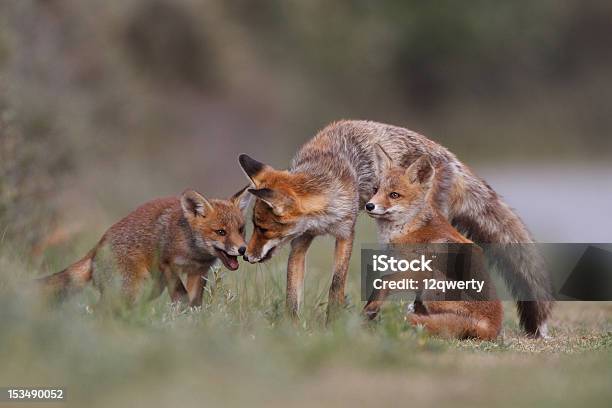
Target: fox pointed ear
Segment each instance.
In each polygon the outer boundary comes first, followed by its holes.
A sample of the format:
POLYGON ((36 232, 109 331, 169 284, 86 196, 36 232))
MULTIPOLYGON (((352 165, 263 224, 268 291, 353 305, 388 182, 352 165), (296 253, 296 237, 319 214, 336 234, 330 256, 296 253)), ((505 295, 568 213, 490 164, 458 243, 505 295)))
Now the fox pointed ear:
POLYGON ((412 183, 417 184, 426 184, 430 182, 433 178, 435 171, 435 169, 428 156, 424 154, 415 161, 406 169, 405 173, 409 178, 412 183))
POLYGON ((252 194, 265 203, 273 210, 274 214, 281 216, 287 209, 287 208, 293 204, 293 199, 290 197, 284 194, 268 188, 262 188, 260 189, 248 189, 248 192, 252 194))
POLYGON ((259 186, 261 179, 261 175, 267 171, 272 169, 271 167, 254 159, 244 153, 239 156, 239 163, 241 167, 247 176, 252 182, 255 187, 259 186))
POLYGON ((210 202, 202 195, 194 190, 185 190, 182 194, 180 200, 182 209, 185 217, 193 217, 200 216, 205 217, 206 215, 211 213, 214 209, 210 202))
POLYGON ((383 163, 386 168, 389 168, 393 166, 393 160, 389 154, 387 152, 379 143, 375 143, 377 155, 378 156, 381 163, 383 163))
POLYGON ((229 200, 235 206, 240 209, 240 211, 244 213, 250 203, 252 196, 247 190, 249 186, 246 186, 233 195, 229 200))

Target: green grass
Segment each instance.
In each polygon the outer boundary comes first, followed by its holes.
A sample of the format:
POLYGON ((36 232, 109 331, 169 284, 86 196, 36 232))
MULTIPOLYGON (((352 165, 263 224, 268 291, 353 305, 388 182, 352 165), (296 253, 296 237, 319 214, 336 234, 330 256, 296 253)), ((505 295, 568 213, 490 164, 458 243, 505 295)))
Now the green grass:
POLYGON ((518 329, 513 306, 507 304, 503 335, 495 342, 449 341, 433 338, 405 323, 401 304, 389 304, 375 324, 364 324, 359 315, 358 263, 353 260, 346 308, 330 327, 324 325, 330 261, 329 242, 324 241, 314 248, 306 282, 305 304, 300 322, 295 324, 284 317, 284 253, 279 254, 268 264, 256 266, 242 265, 238 272, 219 270, 216 285, 211 285, 200 310, 182 310, 169 305, 167 295, 129 311, 111 315, 93 312, 97 294, 90 288, 60 306, 50 308, 27 295, 26 284, 32 276, 64 267, 91 241, 85 238, 75 247, 59 249, 38 264, 30 264, 26 253, 5 243, 0 251, 0 386, 66 386, 69 406, 107 407, 112 406, 148 407, 165 406, 244 406, 429 405, 452 404, 456 406, 572 406, 578 403, 594 406, 609 406, 612 398, 612 305, 608 303, 558 303, 551 325, 553 339, 544 341, 526 339, 518 329))

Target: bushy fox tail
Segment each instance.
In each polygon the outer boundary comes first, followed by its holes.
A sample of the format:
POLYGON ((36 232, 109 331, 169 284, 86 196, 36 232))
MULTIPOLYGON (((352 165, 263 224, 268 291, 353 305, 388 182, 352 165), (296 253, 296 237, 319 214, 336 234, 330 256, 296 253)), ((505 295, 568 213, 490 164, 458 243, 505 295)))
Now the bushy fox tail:
POLYGON ((92 269, 93 249, 85 257, 63 270, 49 276, 37 279, 36 281, 44 295, 52 299, 62 300, 69 295, 82 289, 92 278, 92 269))
POLYGON ((459 211, 450 215, 454 225, 469 238, 478 243, 494 245, 484 245, 485 253, 490 264, 496 265, 517 301, 517 307, 521 325, 528 334, 536 337, 547 336, 545 323, 551 313, 553 302, 551 281, 544 260, 533 243, 531 235, 521 220, 498 196, 485 182, 470 175, 474 179, 466 180, 463 201, 459 211))

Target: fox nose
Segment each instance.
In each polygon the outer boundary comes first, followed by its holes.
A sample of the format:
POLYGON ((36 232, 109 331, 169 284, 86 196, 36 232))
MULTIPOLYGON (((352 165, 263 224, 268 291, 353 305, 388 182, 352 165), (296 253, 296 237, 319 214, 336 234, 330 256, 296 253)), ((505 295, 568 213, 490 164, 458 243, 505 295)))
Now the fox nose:
POLYGON ((365 209, 368 211, 371 211, 375 209, 375 204, 370 202, 369 202, 365 205, 365 209))
POLYGON ((241 246, 238 250, 238 251, 240 255, 244 255, 246 251, 246 247, 245 246, 241 246))

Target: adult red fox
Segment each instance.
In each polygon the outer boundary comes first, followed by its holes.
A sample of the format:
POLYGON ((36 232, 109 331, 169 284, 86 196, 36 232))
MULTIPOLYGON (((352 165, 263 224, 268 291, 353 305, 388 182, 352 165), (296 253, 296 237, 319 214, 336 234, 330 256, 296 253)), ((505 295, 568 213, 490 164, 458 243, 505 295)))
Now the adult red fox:
MULTIPOLYGON (((471 244, 472 242, 461 235, 448 221, 432 201, 432 183, 435 176, 435 169, 426 156, 422 156, 407 168, 394 165, 391 158, 380 148, 383 159, 386 163, 382 172, 381 182, 376 193, 365 206, 367 214, 376 219, 381 242, 393 244, 452 244, 456 243, 471 244)), ((462 339, 469 338, 492 340, 498 336, 502 325, 503 311, 501 301, 488 299, 476 301, 435 300, 436 292, 420 290, 411 313, 407 316, 412 324, 423 325, 427 331, 433 334, 462 339)), ((371 318, 377 314, 382 302, 390 291, 386 289, 375 290, 363 311, 371 318)), ((473 268, 474 276, 488 286, 491 282, 479 268, 473 268)))
MULTIPOLYGON (((447 149, 419 134, 403 128, 369 121, 341 121, 330 124, 304 145, 294 158, 289 170, 276 170, 243 154, 239 158, 239 163, 255 187, 248 190, 257 197, 253 213, 254 232, 248 244, 245 258, 250 262, 260 262, 268 259, 279 246, 291 241, 291 249, 287 270, 287 305, 290 313, 297 314, 303 291, 305 254, 315 236, 329 234, 336 238, 334 266, 328 308, 343 304, 348 264, 352 250, 355 220, 361 208, 375 194, 375 189, 380 183, 381 163, 376 152, 375 144, 379 143, 399 166, 406 167, 423 154, 428 155, 437 170, 432 184, 432 199, 441 212, 457 230, 477 243, 532 243, 529 232, 518 217, 498 196, 486 182, 476 176, 447 149)), ((492 254, 487 251, 488 261, 498 264, 513 293, 529 291, 529 298, 537 301, 517 301, 521 324, 530 335, 539 336, 545 334, 545 323, 551 311, 551 284, 540 257, 535 252, 518 257, 508 257, 503 254, 492 254)))
POLYGON ((195 307, 201 305, 208 271, 218 258, 230 271, 239 268, 237 257, 245 252, 244 228, 245 222, 242 212, 248 204, 249 195, 244 188, 228 200, 207 199, 195 190, 187 190, 179 197, 162 198, 149 201, 109 228, 95 247, 83 258, 61 272, 39 279, 43 291, 54 297, 62 297, 81 288, 90 281, 100 290, 102 300, 111 283, 119 281, 121 298, 129 304, 140 298, 147 282, 152 283, 151 298, 158 297, 167 286, 172 302, 181 301, 195 307), (187 274, 187 287, 184 286, 179 276, 183 272, 187 274))

